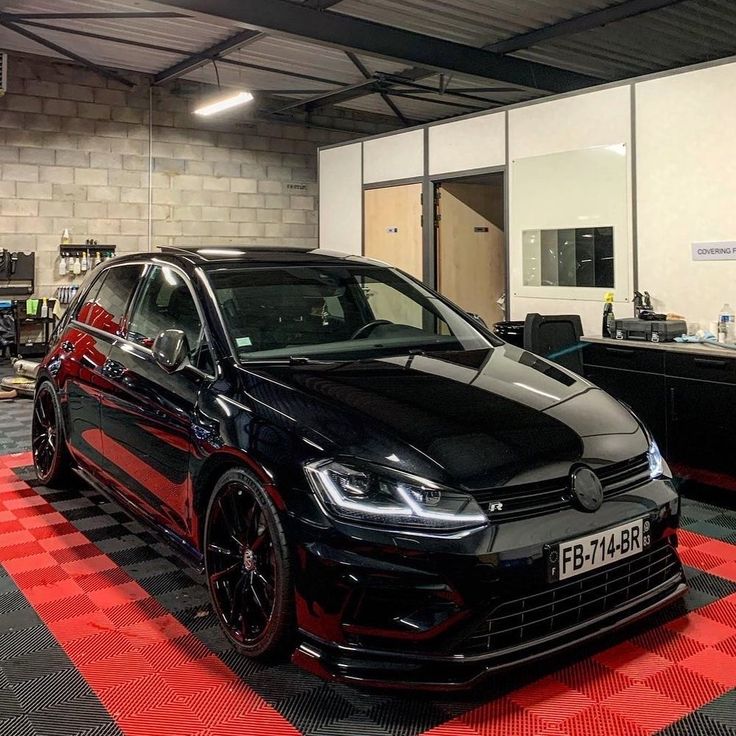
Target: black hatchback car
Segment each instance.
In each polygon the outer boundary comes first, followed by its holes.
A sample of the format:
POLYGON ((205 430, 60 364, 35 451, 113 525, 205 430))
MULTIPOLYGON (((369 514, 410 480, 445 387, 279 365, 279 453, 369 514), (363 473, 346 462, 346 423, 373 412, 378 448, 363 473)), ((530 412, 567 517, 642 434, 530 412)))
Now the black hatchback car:
POLYGON ((121 257, 92 271, 62 320, 38 375, 32 428, 34 462, 41 482, 56 483, 70 469, 150 522, 204 564, 213 608, 227 637, 242 654, 257 657, 292 654, 294 661, 323 676, 360 683, 410 687, 467 687, 487 673, 553 653, 644 616, 679 597, 686 588, 675 545, 680 501, 655 442, 629 410, 581 377, 493 336, 480 322, 406 274, 368 259, 319 251, 195 248, 121 257))

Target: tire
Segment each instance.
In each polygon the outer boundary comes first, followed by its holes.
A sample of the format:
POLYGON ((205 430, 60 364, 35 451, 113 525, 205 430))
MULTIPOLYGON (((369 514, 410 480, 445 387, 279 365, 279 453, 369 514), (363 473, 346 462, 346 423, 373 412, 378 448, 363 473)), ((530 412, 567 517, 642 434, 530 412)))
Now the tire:
POLYGON ((293 648, 295 626, 293 572, 286 536, 275 505, 263 486, 244 468, 236 468, 225 472, 217 482, 208 503, 205 520, 204 551, 206 577, 212 605, 221 627, 229 641, 237 651, 248 657, 269 660, 279 659, 293 648))
POLYGON ((67 448, 62 418, 61 406, 54 387, 50 381, 44 379, 37 387, 34 397, 31 433, 33 464, 38 478, 44 485, 52 487, 58 486, 69 480, 71 475, 72 460, 67 448))

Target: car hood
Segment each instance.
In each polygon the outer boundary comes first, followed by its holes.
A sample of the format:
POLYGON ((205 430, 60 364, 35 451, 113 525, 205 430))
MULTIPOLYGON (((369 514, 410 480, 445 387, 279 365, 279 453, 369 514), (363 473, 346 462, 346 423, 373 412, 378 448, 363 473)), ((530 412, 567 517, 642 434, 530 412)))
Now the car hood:
POLYGON ((247 369, 246 393, 264 410, 288 422, 305 439, 327 455, 354 457, 424 476, 468 490, 476 490, 507 484, 529 483, 566 475, 574 464, 582 462, 595 468, 631 458, 647 450, 647 436, 631 412, 591 383, 524 350, 506 344, 491 349, 396 356, 345 363, 313 363, 302 365, 277 365, 247 369))

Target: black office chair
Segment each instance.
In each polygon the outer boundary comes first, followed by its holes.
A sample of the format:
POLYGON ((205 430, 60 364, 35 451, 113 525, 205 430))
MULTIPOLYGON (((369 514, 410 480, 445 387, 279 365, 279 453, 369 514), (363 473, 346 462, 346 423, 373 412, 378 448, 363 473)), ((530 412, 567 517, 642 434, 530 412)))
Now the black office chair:
POLYGON ((584 372, 580 338, 583 334, 581 319, 579 315, 543 315, 536 313, 531 313, 526 316, 524 328, 524 348, 530 351, 557 363, 580 375, 584 372))

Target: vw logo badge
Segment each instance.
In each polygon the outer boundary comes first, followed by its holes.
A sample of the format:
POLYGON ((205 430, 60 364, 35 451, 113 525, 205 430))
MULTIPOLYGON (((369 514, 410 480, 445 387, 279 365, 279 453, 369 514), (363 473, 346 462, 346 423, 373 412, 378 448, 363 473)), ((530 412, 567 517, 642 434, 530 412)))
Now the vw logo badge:
POLYGON ((579 467, 571 473, 571 478, 570 483, 573 496, 577 501, 582 509, 589 512, 593 512, 599 509, 603 502, 603 488, 599 479, 593 471, 587 467, 579 467))

